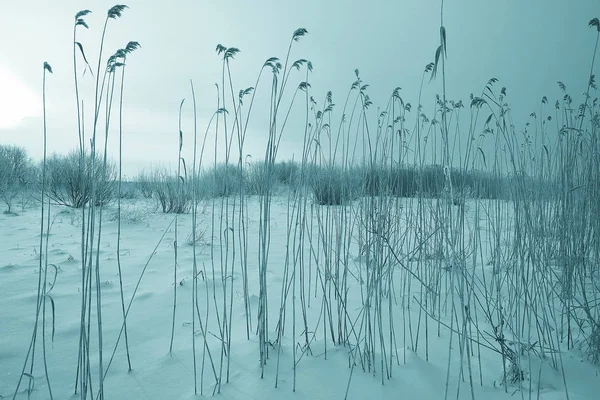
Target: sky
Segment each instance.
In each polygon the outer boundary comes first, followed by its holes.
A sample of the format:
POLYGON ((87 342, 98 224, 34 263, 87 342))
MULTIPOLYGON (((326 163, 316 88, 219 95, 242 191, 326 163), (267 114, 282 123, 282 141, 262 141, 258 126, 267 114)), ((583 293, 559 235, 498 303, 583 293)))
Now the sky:
MULTIPOLYGON (((180 102, 185 99, 182 121, 185 157, 191 158, 192 118, 190 79, 194 82, 197 100, 198 132, 202 136, 217 105, 215 83, 221 82, 221 60, 214 50, 217 44, 241 49, 231 64, 232 78, 237 91, 253 85, 264 61, 273 55, 284 59, 292 34, 298 28, 305 28, 309 33, 293 46, 291 59, 305 58, 312 62, 311 93, 320 104, 328 91, 333 91, 334 103, 341 105, 354 78, 354 70, 358 68, 375 106, 384 107, 394 87, 401 87, 402 98, 416 106, 423 68, 433 59, 439 42, 440 0, 373 0, 369 1, 279 0, 177 0, 162 3, 146 0, 123 0, 128 7, 119 20, 109 20, 102 59, 134 40, 143 46, 128 57, 124 91, 123 141, 125 175, 133 176, 142 169, 176 164, 178 147, 178 112, 180 102)), ((498 87, 505 86, 518 130, 523 128, 529 114, 538 109, 542 96, 548 96, 551 104, 561 97, 556 81, 563 81, 575 99, 585 91, 596 37, 595 30, 587 26, 590 19, 600 16, 600 2, 593 0, 445 0, 444 10, 448 55, 446 67, 448 98, 469 103, 469 93, 480 93, 491 76, 499 79, 498 87)), ((93 12, 85 17, 90 29, 79 29, 77 34, 95 71, 106 10, 117 3, 100 0, 26 0, 3 3, 0 23, 0 144, 23 146, 36 161, 42 158, 42 74, 44 60, 52 66, 54 73, 46 78, 48 152, 66 153, 77 146, 76 105, 73 72, 73 15, 85 8, 93 12)), ((259 83, 255 113, 249 125, 245 152, 254 160, 262 159, 268 126, 268 80, 259 83)), ((298 158, 302 143, 303 119, 294 116, 283 136, 279 154, 280 159, 298 158)), ((86 119, 86 135, 91 131, 94 78, 88 72, 84 76, 81 59, 78 70, 86 119)), ((440 79, 427 83, 423 95, 424 113, 433 109, 436 93, 442 92, 440 79)), ((114 118, 109 137, 110 156, 116 157, 118 119, 114 118)), ((291 74, 296 83, 303 81, 303 74, 291 74)), ((340 110, 333 116, 339 120, 340 110)))

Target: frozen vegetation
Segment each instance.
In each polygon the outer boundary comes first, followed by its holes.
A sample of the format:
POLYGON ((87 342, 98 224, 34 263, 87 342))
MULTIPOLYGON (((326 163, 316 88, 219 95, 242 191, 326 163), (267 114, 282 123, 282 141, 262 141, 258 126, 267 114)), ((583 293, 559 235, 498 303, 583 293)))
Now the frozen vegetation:
MULTIPOLYGON (((109 55, 103 44, 78 43, 77 32, 87 28, 85 9, 74 16, 73 54, 77 132, 73 133, 73 151, 65 155, 45 154, 42 162, 33 162, 22 148, 0 145, 0 199, 6 211, 0 215, 0 399, 185 399, 212 395, 228 399, 510 399, 596 399, 600 390, 600 135, 600 107, 594 75, 595 49, 584 95, 574 100, 560 81, 561 99, 541 98, 524 131, 514 126, 507 91, 495 77, 484 83, 481 93, 455 102, 445 88, 446 37, 442 11, 439 48, 432 50, 433 62, 424 66, 421 83, 440 86, 433 111, 425 111, 420 91, 412 105, 391 87, 389 101, 375 110, 358 69, 346 95, 334 102, 332 93, 312 93, 312 62, 295 54, 294 43, 310 39, 304 29, 295 30, 282 57, 265 60, 252 87, 237 88, 230 67, 240 50, 219 45, 215 49, 223 69, 209 126, 183 126, 181 113, 197 113, 193 81, 179 108, 179 121, 165 147, 171 146, 177 169, 155 168, 123 180, 122 162, 131 150, 119 147, 118 158, 107 157, 107 141, 121 142, 125 82, 129 73, 126 60, 144 49, 135 41, 109 55), (256 92, 265 91, 269 141, 261 157, 245 157, 246 132, 256 112, 256 92), (303 116, 302 145, 295 160, 278 159, 280 138, 290 133, 290 109, 303 116), (93 85, 92 118, 80 108, 80 85, 93 85), (81 81, 82 66, 95 77, 81 81), (183 158, 181 150, 192 148, 193 158, 183 158), (214 155, 205 151, 207 142, 214 144, 214 155)), ((118 5, 108 11, 102 37, 126 17, 127 7, 118 5)), ((40 133, 46 147, 46 81, 53 78, 51 64, 43 63, 44 125, 40 133)), ((600 37, 600 21, 591 19, 589 33, 600 37)))

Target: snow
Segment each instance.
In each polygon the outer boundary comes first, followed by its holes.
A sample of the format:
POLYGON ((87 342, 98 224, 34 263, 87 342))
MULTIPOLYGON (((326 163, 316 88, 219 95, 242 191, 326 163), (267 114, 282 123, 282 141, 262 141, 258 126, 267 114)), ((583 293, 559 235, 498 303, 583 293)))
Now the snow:
MULTIPOLYGON (((223 357, 223 380, 218 399, 344 399, 348 387, 348 399, 443 399, 446 390, 450 333, 443 325, 437 338, 437 323, 429 319, 429 360, 425 360, 424 329, 420 330, 420 344, 416 352, 403 345, 405 330, 404 315, 415 325, 420 313, 419 305, 413 300, 408 316, 401 300, 393 305, 397 350, 386 348, 393 355, 391 377, 382 379, 380 357, 374 363, 375 372, 364 371, 359 364, 350 369, 350 347, 332 344, 330 335, 324 342, 322 322, 312 333, 311 354, 303 354, 301 336, 303 327, 297 293, 296 346, 293 342, 291 296, 286 305, 286 326, 281 345, 271 345, 263 379, 260 366, 258 337, 255 333, 258 302, 258 200, 249 199, 249 225, 248 272, 253 331, 247 340, 241 273, 237 259, 233 273, 234 295, 229 382, 225 382, 228 356, 223 357), (295 348, 297 360, 296 391, 293 392, 293 354, 295 348)), ((145 265, 149 260, 127 318, 132 371, 128 372, 124 340, 120 342, 104 383, 105 399, 195 399, 192 350, 192 247, 186 241, 191 232, 191 215, 178 216, 179 239, 178 298, 173 353, 169 353, 173 299, 173 216, 156 212, 147 200, 126 200, 123 207, 121 258, 126 307, 145 265)), ((38 276, 39 209, 34 206, 16 215, 0 214, 0 398, 12 398, 22 370, 34 325, 38 276)), ((56 283, 51 292, 55 305, 55 337, 51 341, 52 317, 47 311, 46 341, 49 378, 55 399, 73 398, 76 380, 81 304, 80 211, 58 206, 52 206, 48 261, 58 268, 56 283)), ((526 376, 521 388, 509 384, 507 394, 501 382, 502 362, 500 355, 481 347, 482 386, 480 382, 477 354, 471 358, 475 399, 539 398, 546 400, 565 399, 565 392, 561 372, 536 356, 522 356, 523 366, 532 363, 533 376, 526 376), (537 376, 540 365, 542 369, 540 382, 537 376)), ((122 325, 121 304, 116 256, 117 225, 114 204, 105 209, 100 250, 101 265, 104 368, 106 368, 122 325)), ((220 265, 221 246, 217 236, 212 247, 217 270, 214 290, 211 268, 211 200, 198 216, 198 223, 206 232, 205 242, 198 247, 198 264, 207 274, 198 278, 200 311, 209 330, 206 339, 219 374, 221 349, 213 299, 215 294, 221 313, 223 294, 220 265)), ((287 197, 274 198, 271 219, 271 242, 267 279, 269 290, 269 337, 274 342, 280 307, 285 260, 288 210, 287 197)), ((576 350, 566 351, 563 346, 562 356, 570 399, 596 399, 600 390, 600 371, 576 350)), ((459 347, 454 333, 450 361, 448 398, 471 399, 467 363, 463 364, 464 380, 460 375, 459 347)), ((33 376, 36 385, 30 399, 49 399, 41 353, 41 336, 39 332, 33 376)), ((361 289, 359 283, 350 279, 348 309, 354 321, 361 311, 361 289)), ((314 290, 307 316, 310 326, 317 326, 321 312, 321 293, 319 289, 316 298, 314 290)), ((207 357, 204 365, 203 394, 210 396, 216 388, 214 376, 207 357)), ((196 345, 199 394, 204 340, 196 322, 196 345)), ((92 383, 97 391, 97 331, 92 328, 92 383)), ((24 377, 17 398, 27 398, 28 377, 24 377)), ((395 285, 399 292, 404 275, 398 270, 395 285)), ((361 264, 360 253, 353 247, 353 263, 361 264)), ((412 279, 412 295, 418 296, 420 285, 412 279)), ((450 324, 449 317, 442 315, 442 322, 450 324)), ((491 329, 480 321, 483 331, 491 329)), ((95 321, 95 305, 90 320, 95 321)))

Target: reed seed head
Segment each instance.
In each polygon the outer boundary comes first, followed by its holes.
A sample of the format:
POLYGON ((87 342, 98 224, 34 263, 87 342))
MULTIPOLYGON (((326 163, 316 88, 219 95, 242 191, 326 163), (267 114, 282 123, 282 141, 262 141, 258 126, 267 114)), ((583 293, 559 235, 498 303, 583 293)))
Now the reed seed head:
POLYGON ((125 50, 124 48, 126 54, 129 54, 141 47, 141 45, 136 41, 131 41, 126 45, 125 50))
POLYGON ((224 60, 234 59, 233 58, 241 51, 237 48, 233 47, 232 48, 228 48, 224 53, 224 60))
POLYGON ((82 26, 86 28, 87 29, 89 29, 89 27, 85 21, 81 18, 80 18, 76 20, 75 25, 76 26, 82 26))
POLYGON ((305 59, 297 59, 292 65, 292 67, 297 69, 298 71, 306 62, 307 64, 307 60, 305 59))
POLYGON ((115 58, 125 58, 127 53, 125 49, 120 49, 116 51, 114 55, 115 58))
POLYGON ((309 87, 310 89, 310 84, 307 82, 301 82, 299 85, 299 90, 303 91, 307 91, 309 87))
POLYGON ((309 33, 308 32, 305 28, 300 28, 295 31, 294 31, 292 39, 295 41, 299 41, 299 39, 309 33))
POLYGON ((75 18, 76 21, 80 20, 83 17, 91 13, 91 11, 87 9, 83 10, 82 10, 76 13, 75 18))
POLYGON ((227 49, 228 48, 222 45, 223 44, 218 44, 216 47, 215 51, 220 55, 220 54, 225 52, 227 49))
POLYGON ((115 5, 109 9, 107 14, 107 18, 116 19, 121 17, 124 10, 128 8, 128 6, 124 5, 115 5))
POLYGON ((267 59, 263 65, 263 69, 264 68, 268 66, 269 67, 274 68, 274 65, 280 60, 276 57, 269 57, 271 58, 267 59))

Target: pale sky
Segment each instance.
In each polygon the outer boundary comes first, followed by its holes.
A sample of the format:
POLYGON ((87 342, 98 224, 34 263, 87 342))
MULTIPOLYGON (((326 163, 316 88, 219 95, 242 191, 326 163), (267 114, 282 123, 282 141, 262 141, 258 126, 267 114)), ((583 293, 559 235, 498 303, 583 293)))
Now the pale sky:
MULTIPOLYGON (((304 27, 310 33, 293 46, 292 59, 305 58, 313 62, 312 95, 321 103, 328 89, 333 92, 334 102, 340 106, 334 115, 339 121, 342 105, 357 67, 364 82, 370 84, 369 94, 376 106, 384 107, 393 89, 399 85, 402 97, 416 109, 419 85, 424 66, 433 60, 439 40, 439 0, 355 1, 329 0, 280 1, 270 0, 177 0, 161 3, 149 0, 123 0, 129 7, 120 19, 109 21, 104 57, 134 40, 143 46, 129 57, 126 71, 124 124, 125 174, 134 175, 140 168, 176 161, 178 108, 181 100, 186 97, 183 128, 185 145, 191 146, 192 114, 189 80, 194 79, 199 115, 199 133, 204 133, 208 119, 216 108, 215 83, 221 81, 221 59, 214 51, 217 44, 242 50, 231 64, 236 91, 253 85, 264 61, 271 56, 284 58, 293 30, 304 27)), ((541 97, 547 95, 551 104, 561 97, 556 81, 563 81, 575 99, 585 91, 596 34, 595 30, 586 26, 591 18, 600 17, 600 2, 593 0, 446 0, 444 17, 448 40, 447 85, 448 98, 469 103, 469 93, 480 93, 490 77, 499 78, 498 88, 506 85, 517 128, 522 129, 530 113, 538 110, 541 97)), ((99 41, 106 12, 116 2, 100 0, 24 0, 3 3, 0 19, 0 143, 24 146, 35 159, 40 159, 42 152, 41 92, 43 62, 48 61, 55 73, 47 78, 49 152, 65 152, 77 146, 76 115, 73 77, 72 40, 74 16, 79 10, 90 9, 92 13, 84 18, 91 28, 78 30, 78 40, 82 42, 92 65, 96 66, 99 41)), ((267 103, 258 106, 249 129, 246 150, 256 161, 263 156, 266 133, 267 103)), ((303 131, 292 126, 284 135, 280 158, 298 157, 303 131)), ((424 113, 431 114, 436 93, 441 92, 441 80, 427 83, 423 98, 424 113)), ((88 73, 81 81, 84 102, 91 110, 93 79, 88 73)), ((111 154, 116 155, 116 131, 111 131, 111 154)), ((267 99, 269 81, 262 81, 262 98, 267 99)), ((302 74, 295 74, 295 85, 304 79, 302 74)), ((86 131, 91 130, 87 111, 86 131)))

